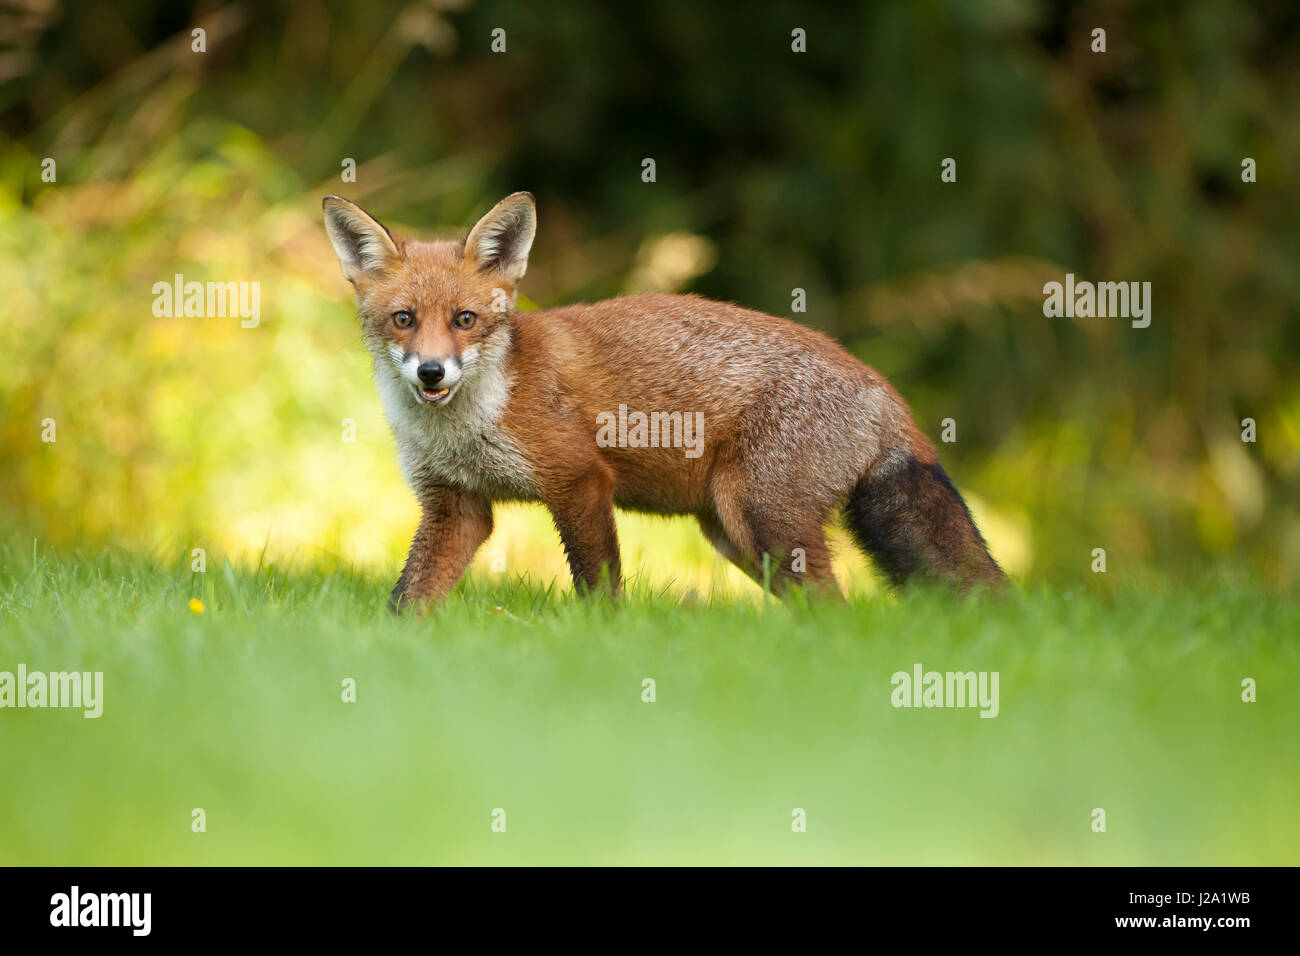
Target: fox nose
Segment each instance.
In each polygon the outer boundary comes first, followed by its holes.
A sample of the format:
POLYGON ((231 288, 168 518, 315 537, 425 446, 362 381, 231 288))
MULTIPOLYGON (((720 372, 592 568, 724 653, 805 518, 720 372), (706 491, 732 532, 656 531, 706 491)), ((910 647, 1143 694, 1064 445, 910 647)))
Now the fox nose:
POLYGON ((419 379, 424 386, 431 387, 435 385, 443 379, 444 375, 444 370, 442 365, 436 361, 428 361, 419 365, 416 371, 419 379))

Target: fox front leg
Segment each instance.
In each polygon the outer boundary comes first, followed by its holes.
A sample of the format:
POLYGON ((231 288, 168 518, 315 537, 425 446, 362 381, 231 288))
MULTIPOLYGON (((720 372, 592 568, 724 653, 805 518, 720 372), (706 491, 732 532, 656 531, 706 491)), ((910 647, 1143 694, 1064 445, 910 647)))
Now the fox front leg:
POLYGON ((551 513, 569 562, 576 588, 584 593, 600 590, 616 595, 621 591, 620 560, 613 508, 613 475, 606 466, 598 465, 580 475, 558 484, 543 498, 551 513))
POLYGON ((490 503, 471 493, 455 488, 439 486, 423 492, 421 498, 422 516, 401 575, 390 597, 389 608, 396 612, 412 607, 422 610, 437 602, 453 589, 481 545, 491 534, 493 523, 490 503))

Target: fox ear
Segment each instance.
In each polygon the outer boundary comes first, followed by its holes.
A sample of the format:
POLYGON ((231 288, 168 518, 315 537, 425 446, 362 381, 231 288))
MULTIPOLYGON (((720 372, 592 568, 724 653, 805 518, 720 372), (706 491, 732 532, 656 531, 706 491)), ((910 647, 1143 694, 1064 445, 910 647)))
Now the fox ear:
POLYGON ((466 239, 464 256, 481 270, 498 269, 509 281, 516 282, 526 273, 528 256, 536 233, 536 210, 533 196, 527 192, 516 192, 497 203, 473 228, 466 239))
POLYGON ((379 222, 353 203, 340 197, 331 195, 324 198, 322 205, 326 230, 340 263, 344 277, 355 284, 362 278, 386 272, 400 260, 400 253, 389 231, 379 222))

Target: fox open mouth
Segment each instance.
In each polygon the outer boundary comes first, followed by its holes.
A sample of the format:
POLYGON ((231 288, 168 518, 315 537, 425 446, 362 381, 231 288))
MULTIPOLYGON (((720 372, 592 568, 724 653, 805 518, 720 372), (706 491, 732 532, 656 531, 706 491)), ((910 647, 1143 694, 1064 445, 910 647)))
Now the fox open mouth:
POLYGON ((451 387, 435 388, 417 387, 413 387, 417 398, 421 402, 426 404, 437 405, 444 403, 448 400, 453 390, 451 387))

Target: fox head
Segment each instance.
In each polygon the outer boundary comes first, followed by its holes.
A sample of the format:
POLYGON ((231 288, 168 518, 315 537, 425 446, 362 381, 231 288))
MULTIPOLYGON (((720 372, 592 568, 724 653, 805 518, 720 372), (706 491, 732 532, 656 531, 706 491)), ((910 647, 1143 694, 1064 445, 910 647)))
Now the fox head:
POLYGON ((517 192, 500 201, 473 227, 463 241, 408 242, 393 236, 383 225, 352 202, 334 195, 323 199, 325 226, 345 277, 354 285, 366 344, 374 357, 377 370, 387 366, 408 386, 413 400, 428 406, 448 405, 459 389, 499 355, 509 341, 509 319, 517 300, 517 284, 524 274, 537 225, 534 199, 528 192, 517 192))

